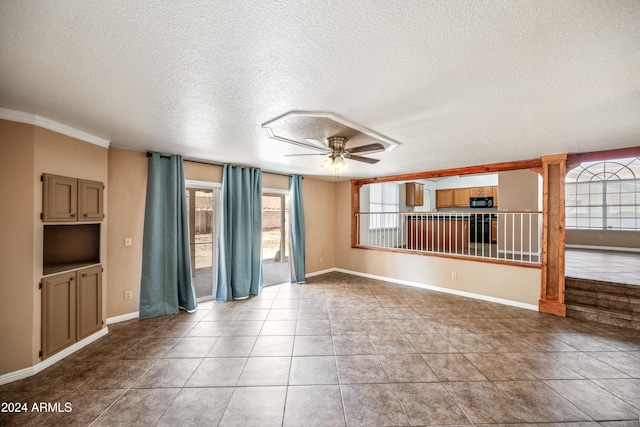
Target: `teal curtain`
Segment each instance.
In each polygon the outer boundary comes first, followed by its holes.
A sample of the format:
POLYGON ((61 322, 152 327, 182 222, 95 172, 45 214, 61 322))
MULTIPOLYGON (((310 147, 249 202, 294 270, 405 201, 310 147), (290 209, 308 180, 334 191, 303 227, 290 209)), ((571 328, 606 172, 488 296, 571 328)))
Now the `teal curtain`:
POLYGON ((140 297, 139 318, 146 318, 179 312, 180 308, 190 311, 197 310, 197 302, 192 281, 189 248, 189 233, 183 163, 181 156, 162 156, 157 153, 148 153, 148 174, 142 254, 142 271, 140 297))
POLYGON ((302 191, 302 177, 297 175, 290 175, 290 233, 290 272, 291 282, 298 283, 304 283, 305 279, 305 224, 302 191))
POLYGON ((257 295, 263 287, 262 264, 262 177, 260 169, 235 166, 225 164, 223 168, 222 187, 222 207, 220 234, 218 242, 218 278, 216 298, 219 302, 246 298, 250 295, 257 295))

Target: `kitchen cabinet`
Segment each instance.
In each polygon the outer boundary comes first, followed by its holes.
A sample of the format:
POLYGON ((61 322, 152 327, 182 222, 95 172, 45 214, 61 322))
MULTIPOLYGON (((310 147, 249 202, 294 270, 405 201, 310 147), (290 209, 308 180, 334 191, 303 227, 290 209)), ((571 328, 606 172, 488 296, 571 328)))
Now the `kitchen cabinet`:
POLYGON ((470 203, 470 189, 468 188, 453 189, 453 207, 469 207, 470 203))
POLYGON ((86 180, 48 174, 43 174, 42 178, 43 184, 43 202, 41 219, 45 222, 88 221, 102 221, 104 217, 103 198, 104 186, 102 182, 86 180))
POLYGON ((42 358, 46 358, 81 340, 102 328, 102 269, 101 264, 77 270, 66 272, 43 278, 41 283, 42 291, 42 358))
POLYGON ((424 184, 416 182, 408 182, 410 183, 405 183, 406 201, 407 206, 424 206, 424 184))
POLYGON ((436 208, 467 207, 469 207, 469 199, 473 197, 493 197, 493 206, 498 207, 498 186, 488 186, 486 187, 482 187, 462 188, 452 189, 436 190, 436 208))
POLYGON ((448 189, 444 190, 436 190, 436 208, 440 208, 453 207, 453 189, 448 189))

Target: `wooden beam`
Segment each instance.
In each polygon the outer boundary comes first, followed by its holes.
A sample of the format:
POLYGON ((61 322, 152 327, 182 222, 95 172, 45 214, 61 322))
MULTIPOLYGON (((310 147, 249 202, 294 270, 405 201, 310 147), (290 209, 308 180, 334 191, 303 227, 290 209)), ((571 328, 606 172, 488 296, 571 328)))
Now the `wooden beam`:
POLYGON ((575 165, 583 162, 598 161, 611 160, 636 157, 640 157, 640 146, 636 146, 634 147, 630 147, 615 149, 582 153, 575 153, 567 155, 567 163, 570 165, 575 165))
POLYGON ((540 159, 528 160, 490 164, 431 171, 412 173, 383 177, 361 179, 354 181, 360 186, 368 184, 385 182, 400 181, 408 181, 420 179, 425 179, 451 176, 490 173, 513 170, 526 169, 530 169, 541 168, 542 162, 540 159))

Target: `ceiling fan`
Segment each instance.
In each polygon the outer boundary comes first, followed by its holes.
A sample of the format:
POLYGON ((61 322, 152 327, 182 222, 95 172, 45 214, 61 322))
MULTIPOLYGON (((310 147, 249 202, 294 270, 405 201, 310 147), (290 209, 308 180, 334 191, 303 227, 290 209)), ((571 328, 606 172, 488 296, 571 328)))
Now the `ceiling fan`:
MULTIPOLYGON (((371 164, 379 163, 379 159, 375 159, 354 154, 381 151, 386 149, 382 143, 373 143, 351 148, 345 148, 348 141, 347 137, 337 136, 327 137, 326 145, 317 139, 306 138, 307 141, 315 143, 323 152, 310 154, 294 154, 285 156, 296 156, 323 155, 327 156, 322 166, 329 169, 338 169, 345 166, 345 159, 353 160, 371 164)), ((306 145, 299 144, 301 147, 306 145)), ((312 149, 317 147, 308 147, 312 149)))

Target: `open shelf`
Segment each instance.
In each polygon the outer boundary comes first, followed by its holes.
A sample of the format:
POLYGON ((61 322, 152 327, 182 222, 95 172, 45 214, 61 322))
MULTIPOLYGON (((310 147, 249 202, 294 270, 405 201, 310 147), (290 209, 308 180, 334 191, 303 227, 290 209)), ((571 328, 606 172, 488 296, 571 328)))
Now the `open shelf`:
POLYGON ((71 270, 100 263, 100 224, 75 224, 71 225, 44 225, 43 264, 43 274, 48 275, 59 272, 71 270))

